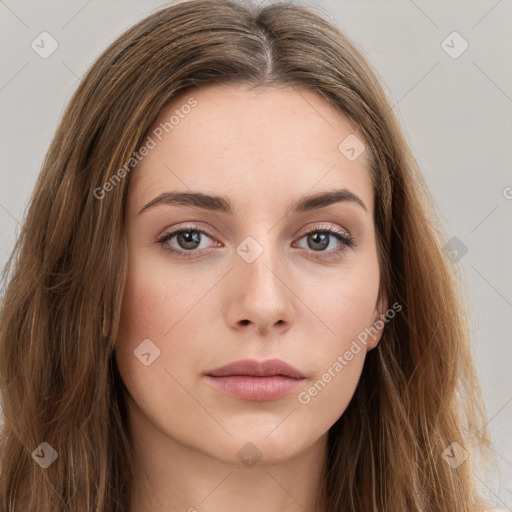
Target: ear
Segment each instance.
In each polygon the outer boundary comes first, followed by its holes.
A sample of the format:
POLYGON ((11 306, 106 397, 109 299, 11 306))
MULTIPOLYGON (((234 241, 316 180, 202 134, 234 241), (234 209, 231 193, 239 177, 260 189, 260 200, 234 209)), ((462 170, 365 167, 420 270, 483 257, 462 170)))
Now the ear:
POLYGON ((379 291, 374 311, 372 317, 372 323, 369 330, 372 334, 368 336, 367 347, 367 351, 371 350, 377 346, 382 336, 386 323, 386 313, 388 309, 388 300, 386 292, 379 288, 379 291))

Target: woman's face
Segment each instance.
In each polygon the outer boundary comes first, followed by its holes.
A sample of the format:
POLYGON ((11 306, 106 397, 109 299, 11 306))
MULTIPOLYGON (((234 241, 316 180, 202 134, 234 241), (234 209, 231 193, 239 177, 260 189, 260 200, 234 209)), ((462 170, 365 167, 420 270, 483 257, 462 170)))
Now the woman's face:
POLYGON ((364 336, 387 307, 385 300, 378 304, 379 272, 373 217, 373 193, 361 134, 356 139, 354 126, 322 98, 309 90, 287 87, 246 90, 217 85, 183 94, 162 112, 149 134, 145 155, 131 173, 126 209, 129 262, 116 355, 120 373, 130 393, 130 413, 146 436, 157 430, 169 439, 222 461, 239 464, 250 458, 266 464, 291 458, 316 443, 345 411, 358 383, 367 351, 375 347, 380 336, 364 336), (276 364, 257 366, 261 362, 277 359, 295 368, 295 374, 276 364), (215 370, 242 361, 223 371, 215 370), (342 191, 336 198, 327 195, 342 191))

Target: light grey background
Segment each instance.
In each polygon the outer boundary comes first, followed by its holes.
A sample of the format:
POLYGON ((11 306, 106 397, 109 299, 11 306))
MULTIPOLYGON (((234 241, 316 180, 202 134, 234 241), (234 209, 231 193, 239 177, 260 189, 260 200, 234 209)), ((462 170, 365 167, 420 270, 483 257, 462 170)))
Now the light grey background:
MULTIPOLYGON (((468 249, 456 265, 462 266, 471 299, 470 318, 474 349, 489 414, 489 427, 499 454, 502 479, 481 479, 482 490, 495 500, 498 509, 512 511, 512 271, 512 153, 512 1, 506 0, 445 2, 356 0, 347 1, 325 0, 315 4, 312 0, 307 3, 329 16, 348 33, 373 63, 385 87, 439 208, 439 214, 449 237, 457 237, 468 249), (456 30, 469 45, 466 51, 455 59, 447 53, 460 51, 463 41, 452 35, 456 30)), ((155 0, 108 1, 88 0, 45 1, 29 0, 0 0, 1 56, 0 99, 1 113, 0 265, 4 264, 16 238, 25 209, 46 151, 63 110, 83 74, 106 46, 128 27, 164 4, 155 0), (58 49, 44 60, 30 46, 44 30, 58 42, 58 49)))

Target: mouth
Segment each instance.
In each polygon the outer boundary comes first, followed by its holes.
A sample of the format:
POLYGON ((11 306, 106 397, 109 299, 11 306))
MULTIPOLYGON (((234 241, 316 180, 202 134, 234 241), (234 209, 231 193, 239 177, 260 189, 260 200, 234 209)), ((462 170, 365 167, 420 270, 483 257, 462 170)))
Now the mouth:
POLYGON ((234 362, 211 371, 205 373, 205 377, 210 384, 219 391, 230 396, 249 401, 269 401, 284 397, 296 391, 302 384, 305 379, 305 375, 294 367, 278 359, 273 359, 261 362, 247 359, 234 362))
POLYGON ((261 362, 255 360, 247 359, 234 362, 208 372, 207 375, 215 377, 243 376, 258 377, 262 377, 281 376, 296 379, 302 379, 306 377, 297 369, 285 362, 279 359, 272 359, 261 362))

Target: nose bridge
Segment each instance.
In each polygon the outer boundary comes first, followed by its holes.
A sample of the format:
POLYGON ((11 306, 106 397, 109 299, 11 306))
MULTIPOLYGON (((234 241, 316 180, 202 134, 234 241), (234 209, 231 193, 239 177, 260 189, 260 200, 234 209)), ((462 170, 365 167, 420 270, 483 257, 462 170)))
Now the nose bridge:
POLYGON ((275 292, 278 287, 275 280, 279 281, 275 273, 277 268, 283 267, 279 263, 281 257, 279 245, 273 241, 272 233, 266 232, 262 232, 254 236, 248 236, 237 246, 236 251, 239 257, 236 266, 240 271, 236 273, 243 277, 244 285, 254 291, 257 289, 258 291, 267 290, 275 292))

